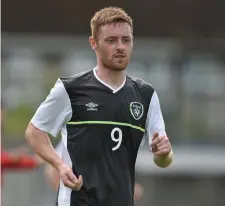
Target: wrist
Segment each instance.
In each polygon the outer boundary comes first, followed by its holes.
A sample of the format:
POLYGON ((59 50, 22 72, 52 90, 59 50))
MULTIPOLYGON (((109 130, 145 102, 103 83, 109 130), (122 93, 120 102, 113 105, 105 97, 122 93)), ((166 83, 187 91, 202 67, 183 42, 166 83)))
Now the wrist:
POLYGON ((64 164, 64 162, 60 159, 61 160, 56 160, 54 164, 53 165, 54 168, 59 171, 62 167, 64 164))
POLYGON ((172 163, 173 159, 173 151, 171 150, 168 154, 164 155, 154 155, 153 158, 154 162, 158 167, 165 168, 167 167, 172 163))

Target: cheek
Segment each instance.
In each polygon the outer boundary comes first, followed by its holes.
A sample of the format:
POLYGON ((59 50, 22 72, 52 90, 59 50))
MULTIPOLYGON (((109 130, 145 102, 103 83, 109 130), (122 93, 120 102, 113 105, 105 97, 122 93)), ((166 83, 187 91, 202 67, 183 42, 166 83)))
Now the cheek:
POLYGON ((129 47, 129 52, 131 53, 133 49, 133 45, 132 43, 129 47))
POLYGON ((129 47, 128 50, 128 54, 131 55, 133 48, 134 47, 129 47))
POLYGON ((104 56, 108 57, 112 56, 113 52, 113 46, 109 46, 105 47, 105 48, 101 50, 101 54, 104 56))

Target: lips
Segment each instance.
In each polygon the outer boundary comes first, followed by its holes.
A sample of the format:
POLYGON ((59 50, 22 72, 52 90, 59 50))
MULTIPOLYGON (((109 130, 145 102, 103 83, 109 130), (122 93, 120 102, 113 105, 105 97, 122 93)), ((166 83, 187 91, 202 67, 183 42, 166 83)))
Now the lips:
POLYGON ((119 55, 115 55, 115 58, 124 58, 126 56, 121 54, 119 55))

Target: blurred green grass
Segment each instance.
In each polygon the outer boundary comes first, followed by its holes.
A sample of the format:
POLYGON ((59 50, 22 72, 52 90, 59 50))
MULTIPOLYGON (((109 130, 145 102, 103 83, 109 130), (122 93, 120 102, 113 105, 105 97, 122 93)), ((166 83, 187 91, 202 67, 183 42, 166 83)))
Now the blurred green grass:
MULTIPOLYGON (((5 143, 16 143, 25 142, 25 131, 27 127, 35 112, 35 110, 29 106, 27 105, 20 105, 14 110, 8 110, 3 113, 5 113, 4 115, 3 134, 2 141, 5 143)), ((55 138, 53 138, 50 134, 49 137, 50 137, 53 144, 54 145, 56 145, 60 138, 61 137, 60 134, 55 138)))
POLYGON ((15 140, 16 139, 23 139, 21 138, 25 136, 24 135, 26 128, 32 117, 35 112, 34 109, 33 109, 27 105, 21 105, 16 108, 17 109, 11 110, 6 110, 4 113, 4 117, 3 130, 4 134, 3 139, 7 139, 7 140, 11 139, 15 140))

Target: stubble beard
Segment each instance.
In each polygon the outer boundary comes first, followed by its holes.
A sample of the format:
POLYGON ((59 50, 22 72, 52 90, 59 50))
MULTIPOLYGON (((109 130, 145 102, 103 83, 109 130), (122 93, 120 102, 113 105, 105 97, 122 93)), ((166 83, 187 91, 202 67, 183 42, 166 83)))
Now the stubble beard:
POLYGON ((112 62, 107 61, 109 62, 103 61, 102 60, 102 65, 106 68, 108 69, 116 72, 117 71, 118 72, 123 71, 127 68, 128 62, 124 64, 121 64, 120 67, 118 63, 118 65, 112 62))

